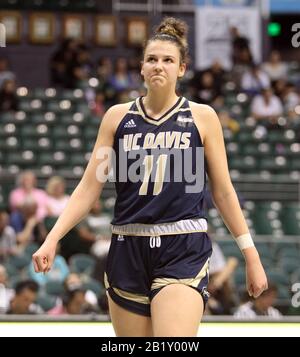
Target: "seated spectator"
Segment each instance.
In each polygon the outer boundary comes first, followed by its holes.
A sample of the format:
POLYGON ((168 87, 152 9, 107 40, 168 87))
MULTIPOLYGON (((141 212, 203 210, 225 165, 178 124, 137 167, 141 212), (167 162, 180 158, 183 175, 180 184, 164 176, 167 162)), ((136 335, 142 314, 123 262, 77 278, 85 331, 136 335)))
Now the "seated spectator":
POLYGON ((298 117, 297 112, 296 114, 295 109, 299 104, 300 106, 300 97, 295 86, 291 83, 287 83, 283 94, 282 97, 284 108, 285 111, 290 119, 294 119, 298 117))
POLYGON ((35 201, 28 197, 23 203, 19 210, 15 211, 11 214, 10 220, 10 224, 15 231, 17 235, 17 240, 19 247, 22 251, 29 243, 34 242, 40 244, 44 241, 47 233, 43 224, 37 220, 37 205, 35 201))
POLYGON ((102 206, 101 202, 97 199, 94 203, 89 213, 84 220, 83 219, 77 227, 77 231, 80 238, 82 242, 86 247, 85 253, 90 253, 91 249, 94 254, 98 257, 106 256, 109 248, 110 242, 110 225, 111 217, 108 215, 102 213, 102 206))
POLYGON ((98 117, 101 118, 103 117, 106 110, 105 100, 105 96, 103 92, 99 91, 97 91, 93 100, 91 101, 90 101, 89 105, 93 114, 98 117))
POLYGON ((21 173, 17 180, 18 185, 19 187, 15 189, 10 193, 9 200, 11 210, 14 211, 21 207, 25 199, 29 197, 36 202, 37 206, 37 217, 38 221, 43 220, 47 214, 48 197, 45 191, 41 189, 36 188, 37 182, 34 172, 29 170, 21 173))
POLYGON ((111 106, 114 102, 116 93, 115 90, 110 83, 110 79, 112 75, 113 71, 113 64, 111 58, 107 57, 101 57, 98 61, 97 69, 96 70, 96 74, 99 81, 99 84, 97 90, 98 91, 102 92, 104 95, 106 105, 111 106))
POLYGON ((61 305, 56 306, 48 311, 47 314, 50 315, 54 316, 63 315, 75 315, 84 314, 85 312, 85 291, 81 288, 77 287, 79 288, 67 290, 64 294, 61 305))
POLYGON ((287 76, 287 65, 283 62, 281 60, 281 56, 279 51, 275 50, 273 50, 270 55, 268 61, 263 64, 263 69, 268 75, 271 81, 274 82, 281 79, 285 79, 287 76))
POLYGON ((27 280, 25 281, 19 282, 16 286, 15 290, 15 294, 13 298, 12 298, 10 302, 9 307, 6 313, 9 314, 37 314, 44 313, 40 306, 36 305, 35 302, 37 298, 39 287, 37 283, 31 280, 27 280))
MULTIPOLYGON (((82 280, 78 274, 74 273, 70 273, 65 280, 64 285, 65 289, 68 290, 73 290, 77 288, 82 288, 82 284, 83 284, 82 280)), ((91 290, 85 290, 85 303, 87 307, 90 307, 90 310, 96 310, 98 305, 97 297, 95 293, 91 290)))
POLYGON ((208 302, 208 311, 212 314, 231 314, 232 309, 236 306, 236 298, 234 294, 233 284, 231 279, 234 272, 238 264, 238 260, 234 257, 225 258, 222 251, 219 246, 216 242, 212 242, 212 246, 213 250, 212 255, 210 259, 210 281, 208 286, 208 290, 211 295, 211 297, 208 302))
POLYGON ((283 107, 279 98, 273 94, 273 90, 271 88, 267 88, 262 91, 260 95, 258 95, 252 100, 251 107, 251 112, 255 119, 260 120, 266 120, 273 124, 277 123, 277 118, 283 114, 283 107))
POLYGON ((240 128, 240 126, 238 122, 229 115, 228 111, 224 110, 220 110, 222 111, 219 111, 218 116, 223 129, 228 129, 234 134, 238 132, 240 128))
POLYGON ((17 251, 17 245, 16 234, 14 230, 10 225, 9 227, 9 216, 7 212, 3 210, 0 210, 0 263, 5 261, 9 256, 15 254, 17 251))
POLYGON ((257 298, 242 304, 238 308, 234 314, 234 317, 240 319, 254 319, 259 316, 266 316, 271 317, 278 320, 281 316, 281 312, 272 306, 275 302, 277 295, 277 288, 274 284, 269 284, 269 288, 265 291, 257 298))
POLYGON ((114 72, 109 79, 109 83, 115 92, 120 92, 124 90, 136 89, 135 86, 136 83, 133 82, 133 79, 130 74, 128 68, 128 63, 126 58, 120 57, 116 60, 114 72))
POLYGON ((241 82, 241 89, 250 95, 255 95, 259 93, 264 89, 266 89, 270 87, 270 80, 267 74, 261 70, 260 66, 258 65, 252 65, 251 69, 247 71, 242 75, 241 82))
POLYGON ((14 295, 14 290, 7 287, 8 283, 8 278, 7 274, 6 269, 3 265, 0 265, 0 314, 6 313, 8 309, 10 300, 11 300, 14 295))
POLYGON ((5 81, 14 81, 15 79, 15 74, 8 69, 8 61, 6 58, 2 57, 0 59, 0 89, 1 89, 5 81))
POLYGON ((67 204, 70 196, 65 193, 65 182, 63 178, 59 176, 52 176, 48 181, 46 187, 46 191, 48 195, 48 216, 54 217, 58 217, 60 215, 67 204))
POLYGON ((16 85, 14 80, 5 80, 3 84, 1 89, 0 90, 0 112, 18 111, 18 98, 16 92, 16 85))
POLYGON ((237 27, 234 26, 229 29, 231 38, 232 54, 232 63, 233 65, 237 65, 243 63, 244 65, 244 56, 245 52, 249 53, 250 59, 249 63, 253 62, 252 61, 252 56, 250 51, 249 40, 248 38, 242 35, 237 27))
POLYGON ((196 77, 191 81, 191 87, 193 88, 194 94, 193 100, 202 104, 207 104, 211 105, 216 108, 220 107, 223 103, 222 91, 220 85, 216 80, 213 75, 210 71, 206 71, 194 76, 196 77))
POLYGON ((53 309, 49 310, 47 314, 52 315, 75 314, 81 314, 98 311, 98 303, 96 294, 93 291, 84 289, 82 281, 78 274, 72 273, 71 272, 65 280, 64 284, 65 292, 62 298, 53 309))
POLYGON ((50 63, 50 70, 51 84, 55 87, 67 88, 69 85, 70 77, 68 71, 71 66, 73 62, 78 49, 78 44, 77 40, 68 38, 63 41, 55 52, 51 58, 50 63))

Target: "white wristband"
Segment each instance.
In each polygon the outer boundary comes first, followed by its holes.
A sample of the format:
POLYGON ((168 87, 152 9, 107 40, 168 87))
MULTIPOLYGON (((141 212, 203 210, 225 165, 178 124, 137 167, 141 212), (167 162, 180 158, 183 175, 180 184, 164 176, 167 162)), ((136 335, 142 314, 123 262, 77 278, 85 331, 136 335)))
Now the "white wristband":
POLYGON ((246 233, 246 234, 241 235, 235 238, 240 250, 242 251, 243 250, 252 247, 254 247, 254 243, 250 233, 246 233))

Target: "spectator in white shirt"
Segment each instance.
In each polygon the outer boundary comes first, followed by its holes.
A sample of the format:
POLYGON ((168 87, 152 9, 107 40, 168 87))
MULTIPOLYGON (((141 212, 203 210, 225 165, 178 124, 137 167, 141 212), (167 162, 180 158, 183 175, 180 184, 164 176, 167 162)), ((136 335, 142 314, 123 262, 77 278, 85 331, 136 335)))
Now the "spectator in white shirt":
POLYGON ((250 70, 244 73, 241 79, 241 86, 242 90, 246 92, 250 95, 254 95, 259 93, 264 89, 269 88, 271 83, 270 82, 269 76, 263 71, 261 69, 259 65, 253 65, 250 70))
POLYGON ((267 73, 272 82, 279 80, 280 79, 286 79, 287 75, 287 65, 283 62, 281 60, 281 56, 279 52, 275 50, 273 50, 270 55, 269 59, 270 60, 263 64, 263 70, 267 73))
POLYGON ((278 117, 283 114, 283 108, 282 104, 280 100, 277 96, 273 94, 273 90, 270 88, 262 90, 261 94, 256 96, 253 100, 251 104, 251 111, 253 116, 258 120, 262 120, 266 119, 272 123, 276 122, 278 117))

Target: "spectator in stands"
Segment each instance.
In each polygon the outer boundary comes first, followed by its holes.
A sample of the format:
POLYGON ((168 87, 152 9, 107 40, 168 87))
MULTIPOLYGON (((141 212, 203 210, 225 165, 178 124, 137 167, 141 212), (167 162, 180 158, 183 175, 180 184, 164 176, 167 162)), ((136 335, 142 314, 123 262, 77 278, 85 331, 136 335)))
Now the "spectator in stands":
POLYGON ((38 284, 31 280, 28 280, 20 282, 16 285, 15 292, 15 296, 11 299, 7 313, 8 314, 35 314, 44 313, 40 306, 36 305, 35 303, 37 296, 39 288, 38 284))
POLYGON ((55 52, 50 61, 50 69, 51 83, 54 87, 58 87, 67 88, 69 81, 69 74, 68 72, 77 51, 78 45, 77 41, 74 39, 65 39, 61 44, 57 51, 55 52))
POLYGON ((67 290, 64 294, 61 305, 56 306, 47 312, 48 315, 56 316, 61 315, 75 315, 82 314, 86 313, 85 306, 85 293, 84 289, 78 287, 76 288, 67 290))
POLYGON ((239 29, 234 26, 230 28, 231 39, 232 49, 232 62, 233 66, 239 64, 245 64, 245 56, 250 58, 249 59, 247 64, 251 64, 253 62, 249 44, 249 39, 244 36, 241 35, 239 29))
POLYGON ((14 230, 10 225, 9 227, 9 217, 8 213, 4 210, 0 210, 0 263, 6 261, 9 256, 15 254, 17 250, 17 245, 16 234, 14 230))
POLYGON ((0 60, 0 89, 1 89, 5 81, 9 80, 10 81, 14 81, 15 79, 15 74, 8 69, 8 62, 7 58, 1 57, 0 60))
POLYGON ((60 215, 67 204, 70 196, 65 193, 65 182, 63 178, 59 176, 52 176, 48 181, 46 187, 46 191, 48 195, 48 216, 54 217, 58 217, 60 215))
POLYGON ((90 107, 93 114, 98 117, 101 118, 103 117, 106 110, 105 97, 104 93, 103 92, 98 90, 99 91, 96 91, 94 98, 89 104, 90 107))
POLYGON ((232 276, 238 264, 238 260, 234 257, 230 257, 226 259, 219 245, 214 241, 212 243, 213 252, 210 261, 210 281, 208 286, 208 290, 211 295, 211 299, 209 299, 207 309, 212 314, 231 314, 232 310, 236 305, 237 300, 234 293, 234 289, 232 280, 232 276))
POLYGON ((106 105, 109 106, 114 103, 115 95, 115 90, 110 83, 110 79, 113 73, 113 64, 111 58, 107 57, 101 57, 98 61, 97 70, 96 70, 98 81, 99 79, 99 84, 97 90, 97 91, 101 91, 104 95, 106 105))
POLYGON ((102 206, 101 202, 97 199, 94 203, 89 213, 85 219, 79 224, 77 228, 78 232, 83 244, 85 243, 87 249, 89 250, 85 252, 88 253, 91 251, 99 258, 106 258, 108 251, 110 243, 110 225, 111 217, 107 215, 102 213, 102 206))
POLYGON ((267 74, 261 70, 260 66, 254 64, 251 68, 242 75, 241 82, 241 89, 245 92, 250 95, 255 95, 259 93, 264 89, 266 89, 270 87, 270 80, 267 74))
POLYGON ((29 197, 36 202, 37 206, 37 219, 40 221, 44 219, 47 214, 48 197, 45 191, 41 189, 36 188, 37 181, 35 175, 33 171, 28 170, 21 173, 17 180, 17 183, 19 187, 15 189, 10 193, 9 200, 11 210, 14 211, 18 209, 23 203, 25 199, 29 197))
POLYGON ((226 72, 223 67, 220 61, 218 60, 214 60, 212 64, 206 71, 210 72, 212 75, 214 79, 214 83, 216 83, 216 87, 221 89, 224 82, 224 77, 225 79, 226 72))
POLYGON ((234 317, 240 319, 254 319, 260 316, 267 316, 276 319, 280 319, 281 315, 280 311, 273 307, 277 296, 277 287, 273 284, 269 284, 269 288, 265 291, 257 298, 242 304, 236 311, 234 314, 234 317))
POLYGON ((195 76, 191 83, 191 87, 193 88, 193 94, 194 92, 193 100, 200 103, 205 104, 211 104, 214 108, 218 108, 222 106, 224 101, 222 95, 221 86, 220 88, 220 83, 218 83, 213 75, 210 71, 205 71, 195 76))
POLYGON ((238 122, 229 115, 228 111, 224 110, 222 110, 218 112, 219 119, 223 129, 229 129, 233 134, 237 133, 240 129, 240 126, 238 122))
POLYGON ((104 274, 107 256, 110 244, 111 239, 110 232, 110 225, 111 217, 107 214, 103 214, 102 207, 102 203, 100 200, 96 200, 88 216, 84 219, 80 225, 82 231, 87 230, 85 231, 92 232, 95 236, 95 241, 91 248, 90 252, 97 257, 95 269, 93 276, 103 284, 104 284, 104 274))
MULTIPOLYGON (((78 274, 74 273, 70 273, 65 280, 64 285, 65 289, 67 290, 71 290, 78 289, 78 288, 82 289, 83 283, 83 282, 81 278, 78 274)), ((85 305, 90 308, 88 309, 91 310, 97 310, 98 306, 97 296, 96 295, 92 290, 86 289, 85 290, 85 296, 84 294, 85 301, 85 305)))
POLYGON ((11 300, 14 295, 14 290, 7 287, 8 283, 8 278, 6 268, 2 265, 0 265, 0 314, 1 314, 5 313, 8 309, 10 300, 11 300))
POLYGON ((292 83, 287 83, 285 87, 285 89, 282 95, 282 99, 285 113, 288 115, 289 119, 293 120, 297 118, 299 117, 295 111, 295 109, 299 104, 300 106, 300 97, 294 84, 292 83))
POLYGON ((31 197, 27 197, 23 202, 22 206, 17 210, 12 213, 10 219, 10 224, 13 228, 17 234, 17 241, 19 246, 19 250, 23 250, 28 244, 34 242, 40 244, 44 241, 47 233, 43 223, 39 222, 37 218, 37 204, 31 197))
POLYGON ((18 111, 18 98, 16 94, 16 85, 14 80, 5 80, 3 83, 2 87, 0 90, 0 112, 18 111))
POLYGON ((137 89, 135 88, 134 87, 134 83, 129 73, 127 59, 123 57, 120 57, 116 60, 114 72, 111 77, 110 76, 109 82, 112 88, 118 93, 118 92, 122 92, 124 90, 137 89))
POLYGON ((278 80, 287 78, 287 65, 283 62, 281 60, 281 56, 279 51, 275 50, 273 50, 270 55, 268 61, 263 64, 262 68, 268 75, 271 81, 274 82, 278 80))
POLYGON ((271 124, 276 124, 278 117, 283 114, 283 108, 282 104, 280 100, 273 92, 272 88, 267 88, 262 90, 261 94, 257 95, 252 101, 251 106, 251 112, 253 116, 256 120, 262 121, 264 120, 271 124))

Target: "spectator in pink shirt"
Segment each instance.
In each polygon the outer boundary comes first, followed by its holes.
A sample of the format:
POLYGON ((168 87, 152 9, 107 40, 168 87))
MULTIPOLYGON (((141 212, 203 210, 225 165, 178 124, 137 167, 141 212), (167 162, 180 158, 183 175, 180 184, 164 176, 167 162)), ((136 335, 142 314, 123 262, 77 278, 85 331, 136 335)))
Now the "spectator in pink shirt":
POLYGON ((36 202, 37 206, 37 210, 36 217, 38 221, 42 221, 47 214, 48 197, 45 191, 41 189, 36 188, 36 177, 33 172, 28 170, 21 173, 18 179, 18 188, 14 189, 10 194, 9 200, 11 209, 14 211, 20 208, 25 200, 28 198, 30 198, 36 202))
POLYGON ((65 193, 65 182, 63 178, 59 176, 52 176, 48 181, 46 186, 46 190, 48 195, 48 215, 53 217, 57 217, 60 215, 67 204, 69 199, 69 195, 65 193))

